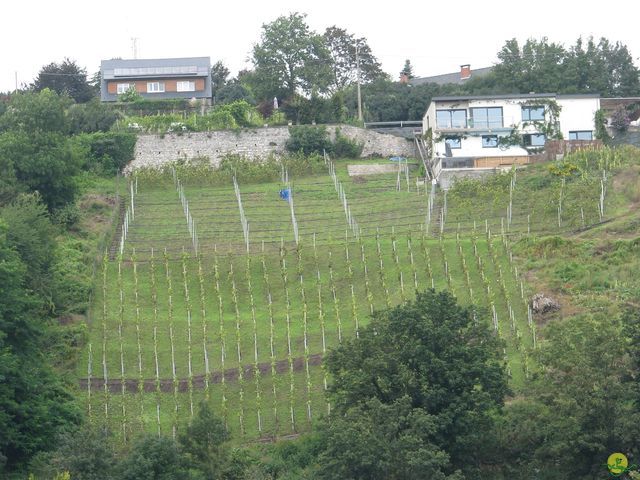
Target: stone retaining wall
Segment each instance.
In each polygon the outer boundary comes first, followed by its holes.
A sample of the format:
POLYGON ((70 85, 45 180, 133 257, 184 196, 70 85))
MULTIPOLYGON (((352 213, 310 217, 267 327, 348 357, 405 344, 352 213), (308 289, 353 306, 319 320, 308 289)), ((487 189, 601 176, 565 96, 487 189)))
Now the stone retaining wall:
MULTIPOLYGON (((126 168, 126 172, 143 167, 157 167, 180 160, 206 159, 215 167, 226 154, 237 154, 256 159, 264 158, 272 154, 282 154, 285 150, 285 144, 289 137, 288 127, 262 127, 264 128, 186 133, 181 135, 173 134, 158 135, 154 134, 143 134, 138 136, 134 159, 126 168)), ((415 157, 414 143, 404 138, 346 125, 340 126, 343 135, 364 144, 362 157, 379 156, 396 156, 415 157)), ((335 136, 335 126, 327 126, 331 137, 335 136)))

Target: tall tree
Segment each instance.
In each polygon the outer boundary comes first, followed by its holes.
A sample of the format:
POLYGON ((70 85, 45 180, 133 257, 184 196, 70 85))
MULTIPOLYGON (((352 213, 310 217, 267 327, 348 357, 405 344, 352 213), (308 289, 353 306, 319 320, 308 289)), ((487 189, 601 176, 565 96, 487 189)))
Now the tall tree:
POLYGON ((326 91, 331 80, 330 56, 324 44, 322 37, 311 31, 305 21, 306 15, 295 12, 288 15, 279 17, 271 23, 263 24, 260 42, 254 46, 252 58, 255 68, 254 94, 261 100, 269 100, 275 96, 289 98, 300 92, 307 93, 321 93, 326 91))
MULTIPOLYGON (((585 42, 582 38, 578 38, 575 44, 568 48, 543 38, 539 40, 529 38, 521 47, 516 39, 508 40, 498 54, 499 62, 492 71, 496 89, 504 93, 511 92, 598 93, 604 96, 630 96, 640 94, 640 72, 633 63, 633 59, 627 47, 619 42, 613 43, 602 37, 597 44, 591 37, 585 42)), ((477 87, 479 84, 469 84, 469 87, 477 87)))
POLYGON ((222 61, 217 61, 211 68, 212 95, 215 100, 216 95, 219 90, 226 85, 230 72, 230 70, 226 67, 222 61))
POLYGON ((406 59, 404 65, 404 66, 400 73, 400 76, 405 76, 409 79, 414 78, 413 69, 413 68, 409 59, 406 59))
POLYGON ((493 69, 498 81, 508 91, 524 92, 558 92, 562 90, 563 82, 563 75, 565 70, 564 63, 566 56, 566 51, 562 45, 551 42, 545 37, 540 40, 528 39, 521 49, 517 39, 508 40, 498 53, 499 62, 493 69))
POLYGON ((332 78, 330 87, 333 92, 340 90, 357 80, 357 56, 359 60, 361 83, 368 83, 378 78, 385 76, 377 59, 373 54, 365 37, 357 38, 344 29, 332 26, 326 29, 323 35, 324 42, 329 52, 331 58, 332 78))
POLYGON ((42 67, 32 86, 33 90, 37 92, 41 91, 47 87, 61 95, 65 94, 74 99, 76 102, 81 103, 88 101, 96 95, 96 91, 87 80, 87 74, 86 69, 79 67, 75 61, 66 58, 60 63, 53 62, 42 67))
POLYGON ((324 425, 322 433, 324 449, 319 458, 319 467, 324 478, 378 479, 461 478, 458 469, 473 471, 483 460, 482 449, 492 429, 494 414, 500 410, 507 388, 507 379, 499 341, 485 322, 475 318, 472 309, 460 307, 449 293, 430 291, 418 294, 414 302, 375 314, 370 324, 360 332, 360 338, 343 343, 328 355, 325 366, 334 378, 329 392, 333 413, 324 425))
POLYGON ((500 429, 498 448, 494 457, 496 463, 502 463, 507 477, 556 479, 577 478, 594 479, 603 478, 608 474, 605 465, 607 457, 614 452, 621 452, 636 459, 640 453, 637 440, 640 433, 640 409, 636 399, 638 373, 637 353, 638 337, 638 317, 636 311, 621 322, 616 318, 579 315, 566 319, 560 323, 550 323, 545 330, 545 339, 538 356, 541 371, 529 387, 525 397, 511 403, 506 410, 506 417, 500 429))
POLYGON ((223 478, 223 474, 229 460, 229 452, 226 445, 230 437, 223 421, 214 414, 208 403, 202 402, 199 407, 198 412, 179 439, 188 463, 192 468, 196 468, 201 471, 205 480, 217 480, 223 478))
POLYGON ((0 202, 16 191, 38 191, 51 211, 64 205, 74 199, 77 188, 74 176, 79 170, 82 158, 78 146, 72 143, 66 135, 68 128, 65 112, 66 100, 48 88, 38 93, 19 94, 12 96, 9 110, 0 119, 0 163, 3 167, 3 177, 16 180, 12 185, 5 185, 5 180, 0 185, 0 202))
POLYGON ((0 476, 23 468, 31 457, 39 451, 51 448, 51 439, 61 432, 80 421, 81 413, 73 401, 72 396, 49 366, 43 353, 46 349, 46 323, 42 315, 44 299, 39 297, 32 292, 27 274, 27 266, 7 235, 8 227, 0 216, 0 379, 0 476))

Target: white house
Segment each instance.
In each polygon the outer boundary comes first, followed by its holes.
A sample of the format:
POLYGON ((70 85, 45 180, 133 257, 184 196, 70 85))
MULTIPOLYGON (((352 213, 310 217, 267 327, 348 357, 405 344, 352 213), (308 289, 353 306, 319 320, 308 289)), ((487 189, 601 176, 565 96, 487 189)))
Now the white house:
POLYGON ((431 132, 431 148, 434 168, 475 168, 528 163, 528 155, 544 148, 547 135, 568 140, 593 140, 595 132, 595 113, 600 107, 600 95, 564 95, 531 93, 503 95, 439 97, 433 98, 423 120, 423 133, 431 132))

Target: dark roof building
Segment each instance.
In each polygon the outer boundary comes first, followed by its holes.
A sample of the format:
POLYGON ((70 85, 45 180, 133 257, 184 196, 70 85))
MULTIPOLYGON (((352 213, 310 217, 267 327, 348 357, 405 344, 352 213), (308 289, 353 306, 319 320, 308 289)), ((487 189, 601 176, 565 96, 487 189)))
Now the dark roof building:
POLYGON ((419 85, 429 83, 434 83, 439 85, 452 84, 462 84, 469 79, 483 76, 489 73, 493 70, 493 67, 487 67, 474 70, 471 70, 470 64, 461 65, 460 71, 456 72, 450 73, 427 77, 414 77, 407 82, 412 85, 419 85))
POLYGON ((212 95, 210 71, 211 67, 209 57, 190 57, 188 58, 151 59, 121 59, 105 60, 101 61, 101 100, 106 102, 117 101, 118 96, 133 88, 146 99, 200 99, 206 103, 210 101, 212 95))

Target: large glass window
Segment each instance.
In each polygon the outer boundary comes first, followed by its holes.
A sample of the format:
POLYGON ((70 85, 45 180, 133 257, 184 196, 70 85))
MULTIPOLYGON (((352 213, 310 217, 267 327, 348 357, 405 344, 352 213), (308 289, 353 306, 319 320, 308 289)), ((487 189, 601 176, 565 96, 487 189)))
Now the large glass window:
POLYGON ((193 81, 177 81, 177 91, 180 92, 190 92, 195 91, 195 82, 193 81))
POLYGON ((466 109, 456 109, 452 110, 436 110, 436 118, 437 128, 466 128, 466 109))
POLYGON ((482 147, 485 148, 494 148, 498 146, 498 136, 496 135, 483 135, 482 138, 482 147))
POLYGON ((150 93, 161 93, 165 91, 165 86, 164 82, 148 82, 147 85, 147 92, 150 93))
POLYGON ((461 147, 461 138, 457 136, 452 136, 450 137, 446 137, 445 139, 445 143, 452 149, 460 149, 461 147))
POLYGON ((593 135, 592 131, 570 131, 569 134, 569 140, 591 140, 593 139, 593 135))
POLYGON ((471 108, 472 126, 474 128, 498 128, 503 126, 503 114, 502 107, 485 107, 481 108, 471 108))
POLYGON ((544 147, 546 138, 544 134, 524 134, 523 137, 524 145, 532 147, 544 147))
POLYGON ((522 121, 544 121, 545 117, 545 111, 544 106, 522 106, 522 121))

